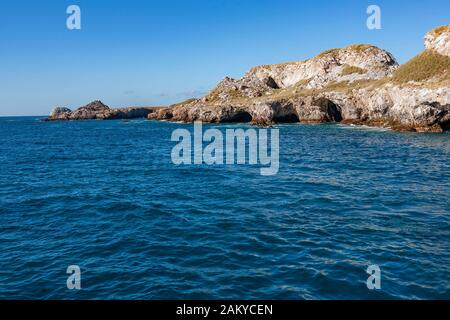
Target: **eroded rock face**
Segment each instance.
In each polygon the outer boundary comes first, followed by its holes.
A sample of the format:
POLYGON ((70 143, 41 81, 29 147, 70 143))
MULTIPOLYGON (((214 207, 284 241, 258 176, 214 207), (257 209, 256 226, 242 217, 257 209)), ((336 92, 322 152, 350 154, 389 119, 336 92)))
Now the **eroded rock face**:
POLYGON ((371 125, 390 127, 399 130, 405 130, 423 132, 438 132, 447 131, 450 118, 450 90, 446 88, 435 89, 403 86, 388 84, 376 89, 367 88, 355 90, 344 95, 339 95, 332 92, 326 94, 327 97, 335 103, 341 106, 343 120, 348 123, 359 123, 371 125))
POLYGON ((300 121, 306 123, 314 123, 337 122, 341 122, 342 120, 341 108, 330 100, 324 97, 307 97, 306 99, 302 99, 296 106, 296 108, 300 121))
POLYGON ((151 108, 144 108, 134 107, 114 109, 109 108, 108 106, 97 100, 90 103, 73 111, 67 108, 62 108, 58 107, 53 110, 47 120, 101 120, 124 119, 145 118, 155 110, 151 108))
POLYGON ((436 29, 426 34, 425 39, 425 46, 427 49, 434 50, 441 55, 450 56, 450 26, 444 26, 436 29))
POLYGON ((293 86, 308 89, 321 89, 333 82, 371 80, 376 80, 390 75, 399 66, 390 53, 376 47, 368 45, 354 45, 346 48, 329 50, 310 60, 273 65, 258 66, 252 69, 242 78, 238 80, 227 77, 223 80, 204 98, 204 102, 211 102, 242 97, 253 98, 261 97, 272 91, 293 86))

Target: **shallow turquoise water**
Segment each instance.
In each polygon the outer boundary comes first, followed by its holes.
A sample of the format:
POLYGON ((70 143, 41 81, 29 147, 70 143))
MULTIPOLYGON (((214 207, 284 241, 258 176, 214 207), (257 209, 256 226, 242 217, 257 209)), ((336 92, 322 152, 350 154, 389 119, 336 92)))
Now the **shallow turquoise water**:
MULTIPOLYGON (((171 132, 177 128, 193 128, 189 125, 159 122, 135 121, 38 122, 36 118, 0 118, 0 298, 98 299, 332 299, 427 298, 450 299, 450 134, 411 134, 336 125, 280 125, 280 170, 277 176, 262 177, 257 166, 174 166, 171 162, 171 132), (82 291, 69 291, 66 286, 66 267, 75 264, 82 268, 82 291), (381 291, 371 291, 366 288, 366 267, 372 264, 378 264, 382 271, 381 291)), ((249 127, 245 125, 206 126, 206 128, 249 127)))

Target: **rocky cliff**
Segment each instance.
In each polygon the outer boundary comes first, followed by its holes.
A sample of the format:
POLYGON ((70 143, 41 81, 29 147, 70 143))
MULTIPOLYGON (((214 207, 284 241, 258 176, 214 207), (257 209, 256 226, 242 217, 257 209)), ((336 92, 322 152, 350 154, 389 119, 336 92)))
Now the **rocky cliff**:
POLYGON ((192 99, 157 111, 148 115, 148 119, 191 122, 198 121, 219 123, 224 122, 250 122, 263 125, 282 122, 303 122, 308 123, 339 122, 389 127, 394 129, 424 132, 440 132, 450 130, 450 27, 440 27, 427 34, 425 38, 425 51, 400 67, 391 54, 372 45, 354 45, 346 48, 329 50, 309 60, 282 64, 255 67, 238 80, 227 77, 222 81, 206 96, 200 99, 192 99))
POLYGON ((425 51, 421 53, 400 67, 395 59, 389 52, 370 45, 353 45, 345 48, 328 50, 309 60, 271 65, 258 66, 252 69, 240 79, 225 78, 207 95, 199 99, 192 99, 164 108, 130 108, 112 109, 97 100, 73 111, 67 108, 55 108, 47 120, 126 119, 147 117, 152 120, 164 120, 190 122, 199 121, 216 123, 231 122, 249 122, 260 125, 269 125, 273 123, 296 122, 311 123, 338 122, 388 127, 397 130, 405 130, 423 132, 441 132, 450 130, 450 26, 442 26, 428 33, 425 37, 425 51))

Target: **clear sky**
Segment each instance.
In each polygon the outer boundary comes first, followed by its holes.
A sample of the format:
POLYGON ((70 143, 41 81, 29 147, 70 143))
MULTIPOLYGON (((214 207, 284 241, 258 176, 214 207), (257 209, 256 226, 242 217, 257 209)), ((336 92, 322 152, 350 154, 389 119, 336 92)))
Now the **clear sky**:
POLYGON ((390 51, 402 63, 423 50, 423 35, 438 25, 450 24, 450 0, 372 0, 317 0, 313 1, 293 0, 126 0, 3 0, 0 4, 0 115, 46 115, 55 105, 76 108, 98 98, 112 107, 139 105, 158 105, 171 103, 204 94, 226 75, 238 78, 254 65, 300 60, 311 57, 327 49, 346 46, 355 43, 370 43, 390 51), (366 10, 369 4, 379 5, 382 10, 382 30, 368 30, 366 26, 366 10), (71 3, 81 7, 81 30, 67 30, 66 25, 66 9, 71 3))

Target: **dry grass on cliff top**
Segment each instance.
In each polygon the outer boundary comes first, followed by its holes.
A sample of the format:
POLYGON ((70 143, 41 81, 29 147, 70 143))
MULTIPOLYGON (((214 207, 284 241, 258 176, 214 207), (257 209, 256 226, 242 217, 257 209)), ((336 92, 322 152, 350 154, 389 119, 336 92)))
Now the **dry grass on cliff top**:
POLYGON ((346 50, 350 50, 358 53, 363 52, 369 49, 374 48, 376 48, 372 45, 364 44, 355 44, 344 48, 340 48, 330 49, 323 52, 318 55, 317 57, 322 57, 328 55, 335 56, 340 52, 346 50))
POLYGON ((438 36, 445 32, 450 32, 450 25, 445 25, 447 26, 441 26, 431 31, 431 32, 434 36, 438 36))
POLYGON ((393 80, 398 83, 404 84, 412 81, 419 82, 425 81, 433 79, 440 81, 448 80, 450 77, 450 57, 441 55, 432 50, 427 50, 400 66, 394 73, 393 80))
POLYGON ((341 73, 342 77, 343 76, 354 74, 366 74, 367 72, 367 70, 360 68, 355 66, 345 65, 341 73))
POLYGON ((181 102, 170 105, 170 107, 175 107, 188 104, 193 102, 198 100, 194 98, 190 98, 190 99, 185 100, 181 102))
POLYGON ((310 60, 311 59, 306 59, 304 60, 292 61, 288 62, 284 62, 276 64, 272 64, 260 65, 252 68, 248 73, 249 74, 255 73, 256 72, 261 69, 266 70, 270 70, 280 68, 284 68, 288 66, 293 66, 301 64, 306 62, 310 60))
MULTIPOLYGON (((270 98, 275 99, 288 99, 297 96, 307 96, 316 95, 321 93, 332 92, 336 92, 349 93, 353 90, 357 89, 370 88, 375 88, 380 87, 389 82, 390 78, 386 77, 378 80, 365 79, 353 81, 338 81, 332 82, 322 88, 313 89, 309 89, 305 88, 309 80, 303 80, 299 82, 295 85, 287 88, 281 89, 273 90, 269 96, 270 98)), ((263 99, 268 97, 266 96, 260 98, 263 99)))
POLYGON ((350 50, 357 52, 361 52, 365 51, 369 49, 376 48, 375 46, 367 44, 353 44, 355 45, 351 45, 343 49, 350 50))
POLYGON ((283 68, 292 65, 296 65, 300 64, 305 63, 315 58, 319 58, 327 55, 336 56, 340 51, 345 50, 351 50, 359 53, 368 50, 366 49, 376 48, 372 45, 366 44, 354 44, 344 48, 336 48, 327 50, 323 52, 312 58, 308 59, 301 60, 281 63, 268 65, 262 65, 254 67, 250 69, 249 74, 253 73, 260 69, 264 69, 269 70, 275 68, 283 68))

